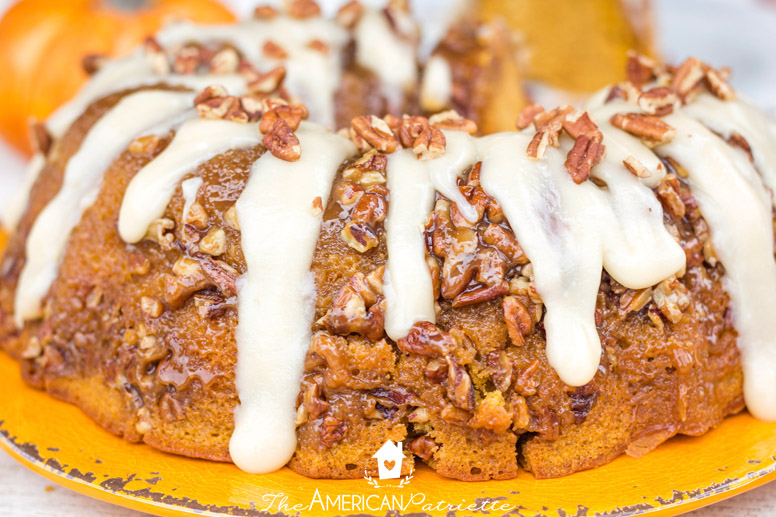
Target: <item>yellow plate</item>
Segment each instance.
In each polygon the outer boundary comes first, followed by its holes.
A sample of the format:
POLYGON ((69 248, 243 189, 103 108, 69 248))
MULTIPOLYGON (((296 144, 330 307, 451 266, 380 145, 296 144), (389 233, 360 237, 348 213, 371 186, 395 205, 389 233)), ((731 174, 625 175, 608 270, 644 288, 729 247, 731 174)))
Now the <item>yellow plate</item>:
POLYGON ((443 479, 428 468, 419 468, 411 479, 385 481, 360 479, 348 481, 310 480, 285 469, 267 476, 245 474, 233 465, 186 458, 162 453, 144 445, 130 444, 101 429, 76 408, 24 385, 15 362, 0 352, 0 446, 20 462, 53 481, 84 494, 127 507, 160 515, 263 515, 267 513, 306 516, 351 515, 386 515, 391 508, 403 513, 445 515, 452 505, 460 505, 457 516, 484 512, 500 516, 515 508, 523 515, 628 515, 647 513, 674 515, 730 497, 776 478, 776 425, 757 421, 745 413, 725 420, 719 428, 699 438, 676 437, 639 460, 624 456, 603 467, 554 480, 537 480, 523 471, 516 480, 472 483, 443 479))

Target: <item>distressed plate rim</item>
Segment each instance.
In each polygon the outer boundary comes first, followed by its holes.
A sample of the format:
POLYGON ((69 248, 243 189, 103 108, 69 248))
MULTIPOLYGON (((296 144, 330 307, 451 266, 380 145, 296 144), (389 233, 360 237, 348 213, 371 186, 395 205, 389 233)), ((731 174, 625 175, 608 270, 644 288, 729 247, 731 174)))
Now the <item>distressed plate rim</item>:
MULTIPOLYGON (((261 491, 266 488, 258 477, 241 473, 233 465, 205 461, 161 453, 145 445, 131 444, 110 434, 91 421, 77 408, 27 386, 21 379, 17 364, 4 353, 0 353, 0 393, 14 393, 13 397, 0 398, 0 447, 17 461, 53 482, 90 497, 136 510, 168 516, 251 514, 268 515, 228 497, 220 499, 212 487, 200 490, 156 492, 154 478, 128 477, 125 463, 138 460, 152 474, 165 474, 166 464, 185 471, 176 473, 172 483, 205 477, 212 471, 225 472, 227 484, 236 480, 250 483, 250 488, 261 491), (86 443, 98 445, 116 456, 104 461, 95 458, 86 448, 86 443), (78 432, 60 423, 63 418, 78 428, 78 432), (63 440, 67 448, 51 447, 63 440), (141 488, 127 489, 127 483, 133 483, 141 488), (110 477, 102 472, 114 472, 117 477, 110 477), (79 438, 73 444, 74 432, 79 438)), ((552 503, 517 507, 536 515, 558 515, 561 508, 568 515, 632 515, 643 514, 667 516, 687 512, 742 493, 776 479, 776 424, 765 424, 744 413, 727 419, 715 430, 700 437, 674 438, 640 460, 622 457, 603 467, 554 480, 536 480, 524 471, 510 484, 521 490, 512 493, 528 495, 551 484, 582 494, 598 477, 605 484, 630 473, 654 474, 654 469, 668 467, 666 460, 653 457, 663 455, 670 449, 676 454, 689 453, 700 445, 716 449, 724 444, 719 443, 731 436, 740 437, 731 451, 748 442, 747 429, 752 429, 765 436, 763 452, 741 464, 720 465, 720 477, 728 468, 738 473, 719 481, 709 478, 707 483, 689 490, 680 483, 675 488, 667 478, 661 493, 648 493, 641 505, 626 497, 616 505, 617 498, 596 508, 583 504, 558 503, 557 511, 552 503)), ((420 467, 415 474, 431 492, 482 492, 487 499, 497 499, 510 482, 465 483, 442 478, 426 467, 420 467)), ((350 489, 353 483, 327 480, 309 480, 286 469, 264 480, 275 488, 288 488, 296 484, 306 485, 309 492, 313 486, 339 486, 350 489)), ((693 468, 691 461, 684 466, 672 465, 687 471, 693 468)), ((313 511, 299 515, 319 515, 313 511)), ((281 511, 271 515, 287 515, 281 511)))

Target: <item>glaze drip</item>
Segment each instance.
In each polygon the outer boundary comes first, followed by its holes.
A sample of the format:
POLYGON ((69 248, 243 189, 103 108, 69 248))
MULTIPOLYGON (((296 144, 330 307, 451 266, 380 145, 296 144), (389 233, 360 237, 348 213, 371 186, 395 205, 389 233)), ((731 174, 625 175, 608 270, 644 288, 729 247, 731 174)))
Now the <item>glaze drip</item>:
POLYGON ((100 188, 103 174, 113 161, 129 144, 133 139, 151 130, 166 132, 177 122, 177 116, 190 108, 194 94, 162 91, 141 91, 127 96, 95 123, 84 139, 78 152, 68 160, 61 189, 38 216, 30 231, 26 244, 26 262, 20 276, 16 292, 14 313, 17 326, 21 327, 25 321, 41 317, 41 304, 56 276, 58 268, 69 234, 78 223, 83 213, 95 200, 100 188), (165 121, 169 122, 169 127, 165 127, 165 121))
POLYGON ((273 472, 288 462, 296 447, 295 420, 295 402, 302 375, 303 363, 311 339, 310 326, 314 311, 315 288, 310 268, 322 221, 321 211, 313 208, 315 198, 328 199, 335 176, 342 162, 356 152, 355 146, 347 140, 311 123, 303 122, 296 133, 302 146, 302 156, 297 162, 285 162, 266 152, 254 164, 247 184, 236 205, 241 231, 241 243, 248 271, 238 281, 238 311, 236 384, 241 404, 235 409, 235 429, 230 442, 230 456, 241 469, 254 473, 273 472))

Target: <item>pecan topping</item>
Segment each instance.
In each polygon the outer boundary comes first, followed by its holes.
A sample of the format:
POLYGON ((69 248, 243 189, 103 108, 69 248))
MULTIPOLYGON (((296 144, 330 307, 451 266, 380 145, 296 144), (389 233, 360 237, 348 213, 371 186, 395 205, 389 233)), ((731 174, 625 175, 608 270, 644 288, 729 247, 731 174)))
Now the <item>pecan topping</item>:
POLYGON ((379 245, 379 240, 375 231, 371 226, 365 223, 360 223, 355 221, 351 221, 345 225, 340 234, 342 239, 346 244, 360 253, 364 253, 379 245))
POLYGON ((214 54, 210 60, 209 64, 211 74, 231 74, 236 72, 239 66, 240 56, 234 48, 229 47, 225 47, 214 54))
POLYGON ((543 158, 545 150, 549 146, 557 147, 559 144, 559 136, 566 118, 569 114, 573 112, 573 108, 569 106, 561 106, 549 112, 540 112, 534 117, 533 122, 537 130, 527 149, 527 153, 529 157, 537 159, 543 158))
POLYGON ((349 182, 354 182, 364 188, 374 185, 380 185, 386 182, 387 159, 386 155, 379 153, 376 149, 372 149, 350 165, 343 172, 343 178, 349 182))
POLYGON ((655 78, 655 71, 656 63, 651 59, 634 51, 628 51, 628 60, 626 66, 626 75, 629 82, 636 87, 639 88, 650 81, 655 78))
POLYGON ((346 28, 353 28, 358 22, 363 14, 364 9, 361 3, 355 0, 354 0, 347 3, 340 8, 337 14, 336 18, 339 24, 346 28))
POLYGON ((315 419, 319 417, 328 411, 330 406, 321 396, 321 385, 317 382, 312 382, 304 392, 302 403, 310 418, 315 419))
POLYGON ((31 141, 35 151, 44 155, 47 155, 53 143, 53 140, 45 124, 38 121, 36 121, 31 123, 29 127, 31 141))
POLYGON ((674 323, 678 323, 682 318, 682 311, 688 308, 690 304, 689 291, 674 275, 670 278, 665 280, 656 286, 652 294, 653 299, 658 308, 668 320, 674 323))
POLYGON ((362 273, 357 273, 338 291, 333 300, 331 309, 324 318, 323 322, 330 332, 337 335, 346 335, 352 333, 360 334, 374 342, 383 336, 384 322, 384 303, 381 296, 383 267, 381 265, 373 279, 378 278, 380 283, 379 291, 367 281, 367 277, 362 273))
POLYGON ((431 127, 443 130, 457 130, 466 132, 473 136, 478 130, 476 123, 472 120, 463 117, 454 110, 449 110, 431 116, 428 118, 428 122, 431 127))
POLYGON ((287 53, 284 48, 270 40, 264 43, 262 50, 266 57, 273 59, 281 60, 287 58, 287 53))
POLYGON ((474 409, 475 405, 475 393, 471 378, 464 368, 456 361, 452 354, 448 354, 445 358, 448 365, 448 377, 447 394, 453 404, 457 407, 470 411, 474 409))
POLYGON ((313 0, 291 0, 287 5, 288 14, 292 17, 300 19, 304 19, 312 17, 320 16, 321 13, 319 5, 313 0))
POLYGON ((249 92, 256 93, 263 93, 267 94, 275 91, 279 89, 286 75, 286 68, 283 66, 278 66, 263 74, 256 73, 251 75, 251 76, 247 83, 247 88, 249 92))
POLYGON ((675 219, 682 219, 686 213, 686 207, 678 191, 677 186, 678 179, 674 173, 666 175, 657 187, 657 195, 665 210, 675 219))
POLYGON ((421 132, 415 140, 412 147, 413 151, 420 160, 429 160, 437 158, 444 154, 446 145, 446 140, 442 131, 434 127, 430 127, 421 132))
POLYGON ((395 151, 398 147, 399 143, 387 123, 378 117, 372 115, 355 117, 351 122, 351 136, 360 148, 366 151, 370 145, 382 152, 391 153, 395 151))
POLYGON ((428 461, 439 448, 438 444, 432 439, 427 436, 420 436, 410 441, 407 445, 408 450, 412 453, 426 461, 428 461))
POLYGON ((630 156, 623 160, 623 164, 632 174, 638 178, 646 178, 651 177, 652 174, 639 160, 632 156, 630 156))
POLYGON ((522 130, 530 126, 533 122, 537 115, 541 114, 545 111, 543 106, 535 104, 528 104, 522 111, 519 115, 516 123, 516 127, 518 130, 522 130))
POLYGON ((269 19, 273 18, 277 15, 277 11, 273 7, 269 5, 262 5, 255 8, 253 14, 255 19, 269 19))
POLYGON ((302 120, 306 119, 308 115, 307 108, 303 105, 287 105, 264 101, 265 111, 261 118, 259 128, 262 133, 268 133, 272 131, 277 120, 281 119, 287 124, 291 131, 296 131, 302 120))
POLYGON ((590 118, 588 112, 585 112, 574 121, 566 120, 562 124, 567 133, 576 140, 573 148, 569 151, 565 165, 575 183, 579 184, 587 180, 591 173, 592 167, 601 162, 605 152, 605 147, 602 142, 604 137, 597 126, 590 118))
POLYGON ((301 156, 301 149, 300 142, 287 122, 282 118, 278 118, 273 124, 270 131, 265 134, 262 140, 263 145, 276 157, 282 160, 291 162, 299 160, 301 156))
POLYGON ((656 144, 665 143, 671 140, 676 135, 676 130, 658 117, 634 113, 618 114, 612 116, 611 121, 612 125, 641 138, 647 142, 656 144))
POLYGON ((154 37, 147 37, 144 43, 144 53, 146 57, 150 62, 154 73, 158 75, 166 75, 170 73, 170 62, 162 47, 154 37))
POLYGON ((679 66, 674 73, 672 79, 672 87, 680 99, 686 102, 689 96, 698 86, 705 76, 703 64, 697 58, 690 57, 679 66))
POLYGON ((331 447, 342 440, 346 432, 346 424, 331 415, 326 415, 321 424, 320 438, 322 443, 327 447, 331 447))
POLYGON ((228 95, 224 87, 217 85, 212 85, 205 88, 194 100, 194 104, 200 117, 206 119, 219 119, 228 120, 236 122, 249 122, 248 114, 243 110, 240 101, 237 97, 228 95))
POLYGON ((673 112, 675 104, 679 101, 676 95, 670 88, 664 87, 656 87, 642 93, 638 99, 638 105, 644 112, 650 115, 663 116, 667 115, 673 112))
POLYGON ((455 339, 449 334, 440 330, 437 326, 429 322, 419 322, 414 324, 407 336, 398 340, 397 345, 400 350, 405 353, 430 357, 437 357, 445 355, 455 347, 455 339))
POLYGON ((735 92, 726 80, 723 73, 709 66, 704 64, 704 68, 705 78, 710 90, 719 98, 726 101, 735 100, 735 92))
POLYGON ((505 296, 502 301, 502 309, 508 332, 510 339, 515 346, 522 346, 526 343, 524 336, 531 334, 533 331, 533 322, 531 316, 525 306, 515 296, 505 296))

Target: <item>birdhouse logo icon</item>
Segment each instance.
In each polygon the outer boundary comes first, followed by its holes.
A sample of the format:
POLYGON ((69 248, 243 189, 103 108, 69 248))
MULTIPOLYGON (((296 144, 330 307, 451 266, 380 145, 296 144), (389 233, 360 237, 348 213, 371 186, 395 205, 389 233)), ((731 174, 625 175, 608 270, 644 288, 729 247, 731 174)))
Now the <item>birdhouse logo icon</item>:
POLYGON ((371 457, 377 459, 378 465, 378 476, 380 480, 391 479, 398 479, 401 474, 402 462, 404 458, 402 450, 402 442, 395 443, 389 440, 371 457))

